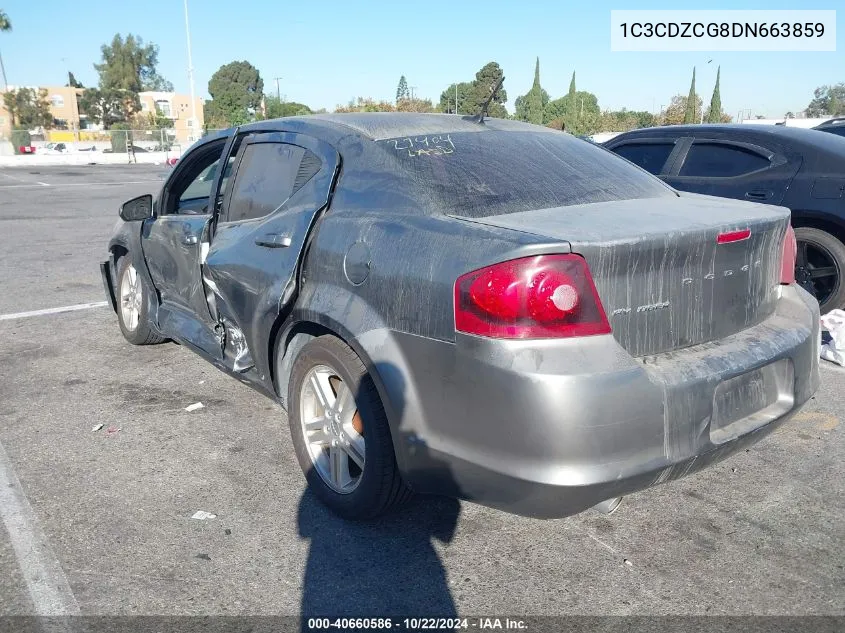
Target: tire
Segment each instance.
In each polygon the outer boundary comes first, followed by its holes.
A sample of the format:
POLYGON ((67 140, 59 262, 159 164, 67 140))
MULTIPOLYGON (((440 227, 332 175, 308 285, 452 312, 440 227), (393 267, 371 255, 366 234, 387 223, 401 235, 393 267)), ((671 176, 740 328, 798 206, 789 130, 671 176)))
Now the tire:
POLYGON ((135 269, 130 256, 126 255, 119 259, 116 266, 117 276, 115 287, 118 320, 121 331, 125 339, 133 345, 148 345, 160 343, 167 340, 153 331, 150 325, 148 310, 149 303, 147 299, 151 290, 135 269), (132 303, 132 308, 125 307, 128 301, 132 303))
POLYGON ((796 239, 799 245, 799 252, 796 270, 796 279, 800 285, 812 293, 819 300, 821 313, 824 314, 836 308, 845 308, 845 254, 845 245, 834 236, 822 230, 810 227, 795 227, 796 239), (819 272, 820 264, 826 268, 835 268, 835 277, 813 278, 813 271, 819 272), (809 265, 802 266, 802 247, 805 253, 809 252, 809 265))
POLYGON ((334 336, 324 335, 309 341, 300 351, 294 362, 288 387, 288 417, 296 455, 311 490, 320 501, 344 519, 364 520, 378 517, 406 502, 412 493, 402 479, 397 466, 387 417, 373 381, 359 357, 343 342, 334 336), (335 421, 330 420, 337 405, 341 408, 335 421), (323 398, 316 391, 314 381, 322 386, 323 398), (306 432, 303 420, 309 424, 306 432), (314 419, 321 420, 315 427, 314 419))

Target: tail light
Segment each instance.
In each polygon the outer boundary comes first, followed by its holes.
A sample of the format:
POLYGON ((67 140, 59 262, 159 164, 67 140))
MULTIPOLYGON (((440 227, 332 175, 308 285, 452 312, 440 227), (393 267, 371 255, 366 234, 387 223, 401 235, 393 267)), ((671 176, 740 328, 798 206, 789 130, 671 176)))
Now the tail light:
POLYGON ((611 329, 585 260, 577 254, 526 257, 497 264, 462 275, 455 283, 455 323, 457 331, 487 337, 515 339, 575 337, 610 333, 611 329))
POLYGON ((780 281, 781 284, 791 284, 796 282, 795 271, 797 253, 797 243, 793 227, 790 222, 786 232, 782 248, 781 270, 780 281))

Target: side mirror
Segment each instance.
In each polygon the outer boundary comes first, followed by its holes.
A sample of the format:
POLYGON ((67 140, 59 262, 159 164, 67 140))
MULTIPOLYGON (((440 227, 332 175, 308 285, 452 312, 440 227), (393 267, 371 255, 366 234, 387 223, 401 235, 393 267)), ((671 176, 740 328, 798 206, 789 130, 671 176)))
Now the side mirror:
POLYGON ((120 217, 125 221, 138 221, 147 219, 152 217, 153 198, 151 194, 145 194, 124 203, 121 207, 119 213, 120 217))

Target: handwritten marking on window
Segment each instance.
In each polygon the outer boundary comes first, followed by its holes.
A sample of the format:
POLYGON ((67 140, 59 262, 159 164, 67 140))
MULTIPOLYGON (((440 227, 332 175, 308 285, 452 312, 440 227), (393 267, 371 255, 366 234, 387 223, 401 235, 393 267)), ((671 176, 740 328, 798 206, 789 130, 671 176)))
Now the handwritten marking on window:
POLYGON ((455 150, 455 146, 450 135, 431 135, 433 136, 409 137, 388 140, 385 142, 393 144, 395 150, 402 153, 407 152, 410 157, 429 156, 438 156, 452 154, 455 150))

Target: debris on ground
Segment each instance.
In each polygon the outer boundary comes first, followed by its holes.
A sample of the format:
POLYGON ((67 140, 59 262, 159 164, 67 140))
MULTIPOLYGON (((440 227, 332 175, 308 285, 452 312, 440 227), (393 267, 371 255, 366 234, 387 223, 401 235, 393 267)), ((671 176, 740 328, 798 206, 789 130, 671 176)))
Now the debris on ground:
POLYGON ((215 514, 200 510, 195 513, 191 518, 198 520, 207 520, 216 518, 215 514))
POLYGON ((228 529, 228 528, 224 530, 224 534, 227 535, 227 536, 232 534, 232 533, 231 529, 228 529))
POLYGON ((200 553, 196 555, 197 560, 198 559, 210 561, 211 560, 210 556, 206 553, 200 553))
POLYGON ((101 430, 105 425, 102 423, 100 423, 96 425, 91 429, 92 432, 96 432, 101 430))
POLYGON ((630 567, 634 566, 633 565, 633 564, 629 559, 625 558, 626 559, 623 559, 624 564, 630 567))
POLYGON ((114 435, 121 430, 120 428, 113 426, 109 426, 106 430, 106 435, 110 436, 114 435))
POLYGON ((205 408, 202 402, 198 402, 187 406, 184 410, 188 412, 191 412, 205 408))
POLYGON ((845 311, 837 309, 826 314, 821 317, 821 325, 823 329, 829 333, 830 340, 822 343, 820 354, 823 359, 845 366, 845 311))

